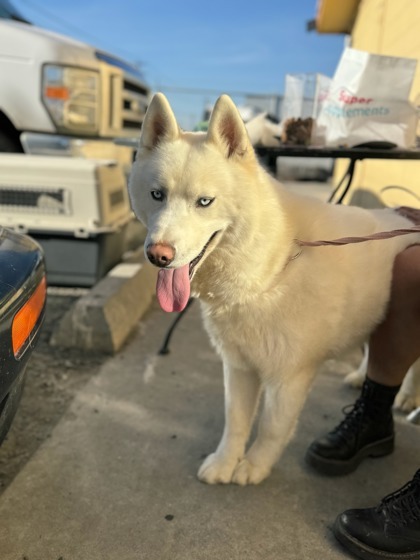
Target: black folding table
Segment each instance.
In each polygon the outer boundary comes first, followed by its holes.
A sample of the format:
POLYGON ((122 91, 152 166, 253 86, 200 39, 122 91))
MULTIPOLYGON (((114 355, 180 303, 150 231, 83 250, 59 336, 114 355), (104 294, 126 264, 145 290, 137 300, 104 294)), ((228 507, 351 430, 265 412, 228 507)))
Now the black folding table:
POLYGON ((257 146, 255 150, 260 159, 262 164, 270 171, 275 171, 276 167, 276 161, 278 157, 315 158, 350 159, 349 164, 343 176, 327 201, 340 204, 344 198, 351 186, 357 162, 368 159, 401 160, 420 160, 420 148, 407 149, 397 148, 384 148, 382 143, 376 143, 377 147, 367 146, 351 148, 341 147, 334 148, 326 147, 283 145, 276 147, 271 147, 257 146))

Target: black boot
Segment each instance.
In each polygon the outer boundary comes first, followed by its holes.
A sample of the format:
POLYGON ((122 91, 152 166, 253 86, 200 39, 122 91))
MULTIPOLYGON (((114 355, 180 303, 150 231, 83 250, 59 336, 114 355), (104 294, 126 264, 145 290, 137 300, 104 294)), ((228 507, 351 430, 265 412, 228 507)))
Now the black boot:
POLYGON ((308 449, 305 458, 307 463, 320 473, 333 476, 347 474, 355 470, 365 457, 379 457, 392 453, 394 446, 394 429, 392 411, 392 406, 399 387, 386 387, 367 378, 363 385, 361 395, 350 409, 344 408, 345 418, 338 426, 324 437, 314 441, 308 449))
POLYGON ((363 559, 420 559, 420 468, 412 480, 400 489, 384 498, 377 508, 347 510, 336 518, 334 528, 334 533, 336 537, 344 547, 357 556, 363 559))

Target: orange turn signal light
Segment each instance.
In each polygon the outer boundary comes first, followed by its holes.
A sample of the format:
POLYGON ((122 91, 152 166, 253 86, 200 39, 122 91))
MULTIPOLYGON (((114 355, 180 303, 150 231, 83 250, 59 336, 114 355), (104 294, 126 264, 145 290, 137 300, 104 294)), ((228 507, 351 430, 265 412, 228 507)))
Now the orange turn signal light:
POLYGON ((30 338, 42 312, 46 298, 46 290, 47 288, 45 275, 29 299, 16 314, 13 320, 12 327, 12 340, 13 350, 15 357, 19 357, 22 353, 30 339, 30 338))
POLYGON ((44 94, 47 98, 60 100, 64 101, 68 100, 70 96, 68 88, 63 86, 46 86, 44 92, 44 94))

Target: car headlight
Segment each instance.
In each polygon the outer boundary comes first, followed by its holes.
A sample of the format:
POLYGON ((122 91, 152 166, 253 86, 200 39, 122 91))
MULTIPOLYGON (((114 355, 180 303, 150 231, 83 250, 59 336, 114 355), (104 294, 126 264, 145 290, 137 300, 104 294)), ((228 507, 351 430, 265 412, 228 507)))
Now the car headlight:
POLYGON ((97 72, 78 68, 47 64, 43 67, 42 96, 43 101, 54 123, 60 131, 86 133, 94 133, 98 131, 99 125, 99 76, 97 72))

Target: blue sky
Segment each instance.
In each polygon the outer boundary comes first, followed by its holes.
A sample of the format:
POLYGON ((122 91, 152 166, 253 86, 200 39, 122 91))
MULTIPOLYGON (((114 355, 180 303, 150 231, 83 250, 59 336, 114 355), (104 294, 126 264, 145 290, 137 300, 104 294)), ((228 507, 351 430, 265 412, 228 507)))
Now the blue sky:
MULTIPOLYGON (((306 32, 306 22, 316 14, 316 0, 270 0, 263 2, 246 2, 214 0, 207 2, 196 0, 74 0, 66 3, 55 0, 11 0, 21 13, 37 25, 75 37, 141 65, 146 80, 154 91, 161 90, 167 95, 182 126, 189 129, 200 119, 204 106, 215 101, 218 94, 242 92, 272 94, 282 94, 284 87, 284 78, 287 73, 308 73, 317 72, 332 76, 343 48, 343 37, 306 32), (176 93, 169 87, 192 88, 208 90, 198 94, 176 93)), ((231 95, 237 103, 241 103, 243 96, 231 95)))

